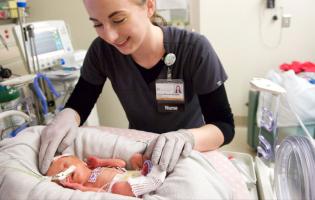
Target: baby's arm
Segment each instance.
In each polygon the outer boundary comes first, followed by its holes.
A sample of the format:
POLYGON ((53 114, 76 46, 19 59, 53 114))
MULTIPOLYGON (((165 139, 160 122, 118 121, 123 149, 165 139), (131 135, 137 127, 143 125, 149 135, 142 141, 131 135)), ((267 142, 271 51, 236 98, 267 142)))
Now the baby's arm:
POLYGON ((90 169, 93 169, 99 167, 119 167, 124 168, 126 166, 126 162, 124 160, 120 159, 105 159, 99 158, 95 156, 89 156, 87 159, 87 164, 90 169))
MULTIPOLYGON (((104 159, 94 156, 89 156, 87 159, 87 166, 91 169, 93 169, 99 167, 119 167, 123 168, 126 166, 126 162, 124 160, 120 159, 104 159)), ((130 159, 130 161, 132 169, 139 170, 142 168, 143 164, 146 159, 143 155, 139 153, 135 153, 130 159)))

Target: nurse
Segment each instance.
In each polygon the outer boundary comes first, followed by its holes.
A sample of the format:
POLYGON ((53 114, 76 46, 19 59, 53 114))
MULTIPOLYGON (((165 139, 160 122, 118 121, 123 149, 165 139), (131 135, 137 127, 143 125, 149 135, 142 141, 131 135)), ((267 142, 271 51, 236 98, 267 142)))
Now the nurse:
POLYGON ((111 81, 113 88, 123 107, 129 122, 129 128, 161 134, 148 145, 145 154, 151 158, 152 162, 168 172, 172 171, 178 160, 182 156, 188 156, 192 149, 203 151, 212 150, 230 142, 234 136, 234 124, 233 115, 227 97, 224 85, 227 76, 218 57, 207 39, 200 34, 159 24, 160 20, 155 13, 156 0, 83 0, 90 19, 98 35, 89 48, 81 72, 81 76, 65 107, 42 132, 39 157, 39 169, 45 174, 56 152, 61 152, 72 143, 76 135, 77 128, 84 123, 97 100, 107 79, 111 81), (176 87, 180 88, 181 92, 176 92, 176 87))

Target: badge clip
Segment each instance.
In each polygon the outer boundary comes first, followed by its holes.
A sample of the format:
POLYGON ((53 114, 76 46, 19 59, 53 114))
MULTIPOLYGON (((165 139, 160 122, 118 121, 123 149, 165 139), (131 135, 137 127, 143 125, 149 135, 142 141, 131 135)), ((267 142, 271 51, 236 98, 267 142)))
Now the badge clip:
POLYGON ((171 53, 169 53, 165 56, 164 61, 165 65, 168 67, 167 72, 167 80, 171 80, 172 78, 172 73, 171 66, 175 63, 176 59, 176 58, 175 54, 171 53))

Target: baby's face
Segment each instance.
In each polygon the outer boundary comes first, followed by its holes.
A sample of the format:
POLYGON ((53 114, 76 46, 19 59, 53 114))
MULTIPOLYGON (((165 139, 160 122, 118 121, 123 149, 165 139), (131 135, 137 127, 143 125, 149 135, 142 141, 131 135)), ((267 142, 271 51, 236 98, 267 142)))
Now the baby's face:
POLYGON ((48 176, 53 176, 67 169, 72 165, 74 165, 76 168, 74 172, 66 179, 68 182, 84 184, 88 179, 90 175, 90 170, 83 161, 74 156, 65 156, 67 157, 62 157, 52 162, 52 163, 48 170, 47 175, 48 176))

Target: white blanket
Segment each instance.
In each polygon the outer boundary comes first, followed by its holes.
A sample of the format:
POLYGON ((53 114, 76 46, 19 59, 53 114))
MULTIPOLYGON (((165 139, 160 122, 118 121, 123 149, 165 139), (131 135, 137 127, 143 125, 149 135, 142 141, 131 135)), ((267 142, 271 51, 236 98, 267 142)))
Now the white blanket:
MULTIPOLYGON (((10 139, 6 139, 0 142, 0 199, 93 199, 125 199, 129 200, 138 198, 129 197, 107 193, 83 192, 77 190, 67 189, 45 179, 39 174, 38 165, 39 138, 42 128, 38 126, 29 128, 20 133, 17 137, 10 139)), ((191 156, 185 159, 181 159, 176 166, 173 172, 168 175, 163 185, 152 194, 143 195, 143 199, 150 199, 154 200, 159 199, 164 200, 189 199, 232 199, 232 192, 222 178, 208 161, 199 152, 192 152, 191 156)), ((135 153, 144 151, 146 144, 126 137, 112 134, 105 132, 98 128, 80 128, 75 143, 63 152, 74 154, 82 159, 89 155, 104 157, 122 158, 126 161, 135 153)), ((128 162, 127 168, 130 166, 128 162)))

